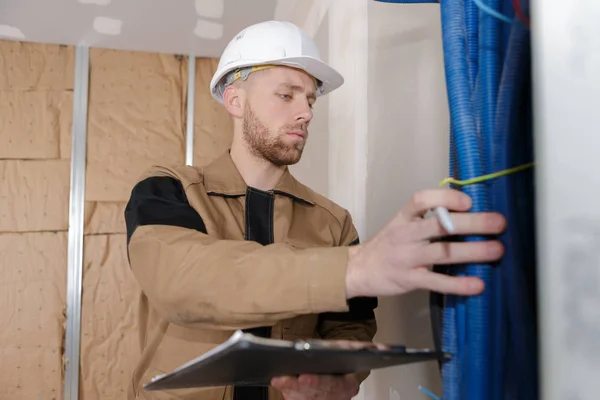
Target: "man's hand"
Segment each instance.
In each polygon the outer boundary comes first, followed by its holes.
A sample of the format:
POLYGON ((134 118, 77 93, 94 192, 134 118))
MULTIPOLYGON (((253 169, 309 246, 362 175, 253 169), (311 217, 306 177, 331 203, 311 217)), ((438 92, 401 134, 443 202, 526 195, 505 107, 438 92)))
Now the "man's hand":
POLYGON ((273 378, 271 382, 272 386, 282 392, 285 400, 350 400, 359 393, 359 382, 357 378, 353 373, 348 375, 338 376, 314 375, 302 375, 298 377, 281 377, 273 378))
MULTIPOLYGON (((358 394, 360 383, 356 374, 350 374, 337 376, 321 375, 313 375, 305 374, 298 377, 278 377, 272 379, 271 384, 273 387, 281 391, 286 400, 322 399, 331 400, 349 400, 358 394)), ((389 349, 388 345, 380 343, 366 342, 350 340, 319 340, 315 339, 310 342, 322 346, 329 346, 333 348, 359 349, 366 348, 377 348, 381 350, 389 349)))
POLYGON ((503 216, 497 213, 468 213, 473 203, 467 195, 459 191, 448 189, 436 189, 418 192, 406 206, 374 237, 365 244, 349 247, 349 260, 346 279, 347 297, 400 295, 419 289, 462 295, 476 295, 484 290, 483 281, 473 277, 454 277, 429 271, 428 266, 435 264, 458 264, 496 261, 503 255, 503 248, 500 242, 496 240, 472 242, 445 242, 437 240, 448 235, 436 218, 423 219, 424 214, 437 207, 444 207, 453 212, 451 217, 455 226, 455 235, 497 235, 505 229, 506 221, 503 216))

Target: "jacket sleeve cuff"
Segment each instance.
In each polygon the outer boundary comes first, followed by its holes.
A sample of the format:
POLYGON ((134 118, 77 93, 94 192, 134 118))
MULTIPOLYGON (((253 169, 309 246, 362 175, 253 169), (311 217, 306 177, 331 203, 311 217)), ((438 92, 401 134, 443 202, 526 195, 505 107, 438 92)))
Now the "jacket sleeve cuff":
POLYGON ((345 312, 349 310, 346 294, 346 274, 348 259, 348 250, 344 247, 337 248, 317 249, 308 257, 308 296, 310 307, 313 313, 332 312, 345 312))

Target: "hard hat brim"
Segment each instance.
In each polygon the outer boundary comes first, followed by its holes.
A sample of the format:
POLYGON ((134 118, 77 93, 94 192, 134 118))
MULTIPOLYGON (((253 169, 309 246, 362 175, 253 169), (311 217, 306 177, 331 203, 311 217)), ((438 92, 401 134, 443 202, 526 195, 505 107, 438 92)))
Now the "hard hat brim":
POLYGON ((301 56, 297 57, 286 57, 267 61, 263 60, 258 60, 254 61, 246 60, 242 63, 235 63, 229 66, 220 73, 213 76, 210 87, 211 93, 214 99, 221 103, 223 102, 221 94, 216 90, 217 86, 226 75, 231 72, 241 68, 268 64, 273 65, 286 66, 302 70, 320 81, 322 85, 322 90, 317 93, 318 96, 323 96, 342 86, 344 82, 343 76, 333 68, 321 61, 315 58, 307 56, 301 56))

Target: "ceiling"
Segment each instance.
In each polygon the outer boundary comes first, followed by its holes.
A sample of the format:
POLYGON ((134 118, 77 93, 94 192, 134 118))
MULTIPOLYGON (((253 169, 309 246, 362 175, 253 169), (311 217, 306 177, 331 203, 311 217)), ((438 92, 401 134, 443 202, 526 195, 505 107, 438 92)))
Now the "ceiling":
POLYGON ((73 45, 84 44, 93 47, 182 54, 194 54, 201 57, 218 57, 231 38, 247 25, 266 20, 275 19, 295 20, 298 14, 305 15, 313 1, 303 0, 0 0, 0 39, 73 45))

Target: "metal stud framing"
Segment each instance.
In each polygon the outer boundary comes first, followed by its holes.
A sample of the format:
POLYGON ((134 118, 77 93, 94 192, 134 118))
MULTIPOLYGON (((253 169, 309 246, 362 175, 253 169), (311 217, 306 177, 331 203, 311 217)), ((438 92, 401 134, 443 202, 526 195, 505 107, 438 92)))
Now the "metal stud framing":
POLYGON ((84 46, 77 46, 75 52, 75 68, 72 139, 70 190, 68 243, 68 261, 67 284, 65 357, 66 366, 64 385, 64 400, 75 400, 79 398, 79 376, 82 276, 85 189, 86 149, 89 72, 89 48, 84 46))
POLYGON ((196 60, 194 55, 190 54, 188 58, 188 77, 187 100, 187 112, 186 135, 186 165, 193 166, 194 148, 194 111, 195 89, 195 69, 196 71, 195 62, 196 60))

